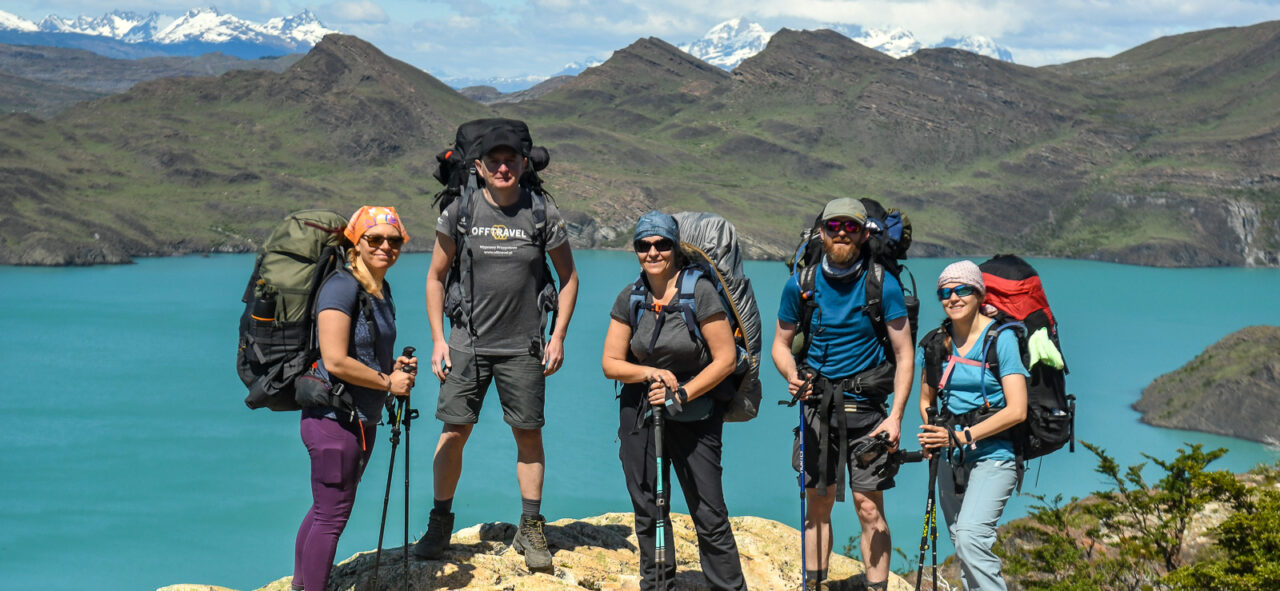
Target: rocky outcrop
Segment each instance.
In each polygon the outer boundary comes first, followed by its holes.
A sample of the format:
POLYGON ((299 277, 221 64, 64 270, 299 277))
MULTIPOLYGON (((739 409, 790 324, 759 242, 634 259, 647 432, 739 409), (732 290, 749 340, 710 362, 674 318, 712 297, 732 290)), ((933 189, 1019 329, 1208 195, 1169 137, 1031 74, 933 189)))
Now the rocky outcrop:
MULTIPOLYGON (((508 523, 486 523, 455 532, 444 560, 427 561, 409 558, 408 588, 418 591, 441 589, 564 590, 616 591, 638 589, 638 554, 631 513, 612 513, 580 520, 564 519, 547 524, 547 540, 554 554, 554 572, 534 573, 524 567, 523 557, 510 547, 516 526, 508 523)), ((737 517, 731 519, 748 588, 775 591, 800 587, 799 531, 780 523, 755 517, 737 517)), ((675 589, 700 590, 707 588, 699 567, 695 531, 688 515, 672 515, 678 573, 675 589)), ((362 590, 371 583, 375 552, 367 551, 352 556, 335 567, 329 589, 362 590)), ((384 548, 379 571, 379 588, 391 590, 405 589, 404 548, 384 548)), ((862 563, 837 554, 832 557, 830 575, 832 591, 862 589, 862 563)), ((174 585, 158 591, 230 591, 206 585, 174 585)), ((264 585, 259 591, 289 591, 291 576, 264 585)), ((889 590, 906 591, 911 588, 904 580, 891 574, 889 590)))
POLYGON ((1207 432, 1263 442, 1275 442, 1280 435, 1280 326, 1252 326, 1228 335, 1179 369, 1159 377, 1144 390, 1141 398, 1133 407, 1143 413, 1142 421, 1157 426, 1207 432))

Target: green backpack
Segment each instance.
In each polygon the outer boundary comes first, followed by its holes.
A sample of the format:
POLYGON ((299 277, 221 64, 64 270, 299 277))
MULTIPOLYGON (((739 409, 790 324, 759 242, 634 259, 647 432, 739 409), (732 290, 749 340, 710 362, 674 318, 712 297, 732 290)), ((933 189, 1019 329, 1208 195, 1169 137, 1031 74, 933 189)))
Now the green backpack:
POLYGON ((306 372, 319 357, 314 315, 312 309, 319 289, 326 277, 344 267, 346 240, 342 233, 348 219, 335 212, 324 210, 306 210, 290 214, 273 231, 261 247, 242 300, 246 306, 240 320, 237 368, 240 377, 249 390, 245 403, 250 409, 265 408, 278 411, 297 410, 302 407, 295 400, 295 380, 306 372))

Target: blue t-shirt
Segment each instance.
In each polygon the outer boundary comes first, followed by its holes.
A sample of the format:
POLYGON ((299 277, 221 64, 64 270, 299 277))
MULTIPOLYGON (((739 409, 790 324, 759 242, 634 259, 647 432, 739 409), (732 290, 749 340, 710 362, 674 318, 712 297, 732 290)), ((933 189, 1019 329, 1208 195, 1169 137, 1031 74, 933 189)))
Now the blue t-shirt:
MULTIPOLYGON (((365 318, 357 318, 359 292, 363 289, 353 275, 344 271, 332 274, 322 286, 317 296, 316 313, 331 309, 338 310, 353 318, 348 354, 373 369, 388 374, 393 370, 395 357, 394 346, 396 337, 395 312, 389 286, 384 280, 383 291, 384 298, 380 300, 371 296, 373 318, 377 333, 377 342, 374 342, 374 334, 365 318)), ((347 388, 352 395, 361 419, 374 420, 380 417, 387 392, 348 384, 347 388)), ((324 375, 329 375, 321 359, 319 366, 324 375)), ((337 413, 330 411, 324 415, 334 419, 337 413)))
MULTIPOLYGON (((941 394, 946 409, 955 416, 982 407, 985 398, 993 408, 1003 408, 1006 403, 1001 383, 992 372, 982 365, 969 365, 954 362, 941 394)), ((1006 329, 999 333, 994 344, 1001 377, 1013 374, 1030 376, 1023 363, 1016 335, 1013 329, 1006 329)), ((977 441, 977 450, 967 450, 965 457, 967 464, 983 459, 996 460, 1014 460, 1015 456, 1011 440, 998 438, 988 438, 977 441)), ((984 330, 980 340, 963 358, 983 364, 986 359, 983 348, 988 332, 996 328, 996 322, 991 322, 984 330)), ((960 355, 953 341, 950 355, 960 355)))
MULTIPOLYGON (((856 281, 828 281, 825 273, 820 270, 816 273, 815 286, 817 308, 814 312, 811 323, 812 341, 807 356, 807 365, 828 379, 842 379, 883 364, 886 359, 885 351, 878 341, 872 320, 861 310, 866 303, 865 283, 868 273, 862 272, 856 281)), ((798 273, 794 275, 785 283, 777 318, 785 323, 798 324, 803 312, 798 273)), ((907 316, 903 293, 899 281, 886 271, 883 281, 882 300, 886 322, 907 316)))

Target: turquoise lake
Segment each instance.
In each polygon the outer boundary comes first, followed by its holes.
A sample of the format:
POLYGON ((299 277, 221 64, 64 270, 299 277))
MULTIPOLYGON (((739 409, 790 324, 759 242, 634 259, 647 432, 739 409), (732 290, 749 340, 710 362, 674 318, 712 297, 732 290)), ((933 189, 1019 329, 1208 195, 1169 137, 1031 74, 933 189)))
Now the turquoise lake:
MULTIPOLYGON (((298 414, 247 410, 234 366, 239 299, 253 260, 248 254, 142 260, 136 265, 86 268, 0 268, 0 308, 6 330, 0 349, 11 379, 0 434, 0 580, 7 589, 150 589, 174 583, 205 583, 249 590, 291 573, 294 534, 310 502, 307 456, 298 436, 298 414)), ((1079 399, 1078 438, 1103 446, 1123 465, 1141 462, 1143 452, 1167 459, 1187 441, 1231 450, 1213 466, 1239 471, 1280 458, 1276 450, 1242 440, 1145 426, 1130 406, 1153 379, 1180 366, 1228 333, 1252 324, 1280 324, 1280 271, 1249 269, 1158 269, 1066 260, 1035 260, 1061 327, 1063 347, 1072 371, 1067 384, 1079 399)), ((617 457, 615 387, 599 372, 600 353, 611 303, 639 270, 629 252, 575 252, 583 280, 563 369, 547 383, 547 480, 543 510, 549 520, 631 510, 617 457)), ((798 496, 789 458, 795 411, 773 404, 786 390, 766 356, 762 369, 767 402, 759 419, 725 427, 724 475, 729 511, 798 524, 798 496)), ((514 443, 492 396, 466 451, 464 472, 455 503, 458 528, 484 521, 515 521, 519 512, 514 443)), ((427 378, 412 396, 423 417, 411 427, 412 536, 425 528, 431 488, 430 459, 440 427, 433 417, 437 387, 427 378)), ((1029 467, 1024 493, 1081 496, 1105 487, 1092 454, 1079 447, 1076 454, 1061 451, 1029 467)), ((415 345, 424 359, 431 349, 422 296, 428 255, 406 255, 390 273, 399 314, 399 347, 415 345)), ((337 559, 375 547, 390 446, 383 428, 337 559)), ((926 491, 926 470, 917 464, 904 467, 886 501, 895 546, 915 557, 926 491)), ((766 350, 786 269, 776 261, 747 264, 765 320, 766 350)), ((399 458, 391 496, 387 547, 401 545, 403 474, 399 458)), ((929 295, 938 272, 952 260, 923 259, 908 261, 922 292, 929 295)), ((851 505, 835 509, 837 548, 858 530, 851 505)), ((925 296, 920 325, 932 328, 942 317, 935 300, 925 296)), ((1023 495, 1011 502, 1004 519, 1021 516, 1034 501, 1023 495)), ((903 431, 910 436, 919 424, 914 397, 903 431)), ((674 510, 686 511, 677 493, 674 510)))

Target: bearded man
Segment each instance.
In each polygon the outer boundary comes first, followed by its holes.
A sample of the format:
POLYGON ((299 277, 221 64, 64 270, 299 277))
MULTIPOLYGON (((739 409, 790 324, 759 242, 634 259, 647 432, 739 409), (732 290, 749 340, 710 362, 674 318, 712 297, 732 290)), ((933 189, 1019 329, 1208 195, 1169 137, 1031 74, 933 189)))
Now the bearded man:
POLYGON ((886 590, 892 546, 884 511, 883 491, 893 487, 896 468, 886 465, 889 454, 884 452, 868 463, 859 462, 854 452, 862 443, 877 439, 886 440, 888 449, 896 449, 913 379, 913 349, 903 293, 899 281, 873 260, 865 246, 870 236, 866 209, 858 199, 842 198, 829 201, 820 217, 823 256, 819 267, 794 274, 784 286, 771 353, 775 366, 788 383, 791 394, 803 401, 803 427, 793 446, 798 451, 803 436, 804 454, 795 454, 797 468, 806 490, 805 548, 806 586, 810 589, 823 589, 834 538, 831 519, 834 502, 844 499, 844 472, 848 469, 850 490, 861 527, 860 549, 866 566, 866 588, 875 591, 886 590), (879 302, 867 297, 867 286, 872 275, 882 281, 879 302), (793 343, 801 329, 807 331, 802 350, 793 352, 793 343))

